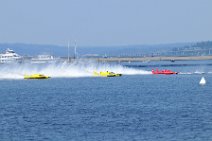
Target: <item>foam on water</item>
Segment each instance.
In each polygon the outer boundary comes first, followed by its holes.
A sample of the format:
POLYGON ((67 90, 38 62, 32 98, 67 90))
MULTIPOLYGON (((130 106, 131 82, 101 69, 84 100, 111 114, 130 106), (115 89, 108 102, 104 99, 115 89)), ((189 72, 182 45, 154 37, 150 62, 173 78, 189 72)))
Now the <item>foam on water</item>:
POLYGON ((151 74, 151 72, 149 71, 141 70, 139 69, 129 68, 119 65, 115 65, 98 63, 81 61, 76 61, 78 62, 66 63, 66 62, 58 64, 9 64, 1 65, 0 70, 0 79, 22 79, 25 74, 31 75, 29 74, 40 73, 54 78, 63 77, 89 77, 93 76, 93 71, 98 71, 96 72, 103 71, 111 71, 116 73, 120 73, 126 75, 140 75, 151 74))
POLYGON ((202 75, 203 74, 207 74, 211 72, 198 71, 193 71, 195 72, 179 72, 179 74, 184 74, 188 75, 193 74, 198 74, 202 75))

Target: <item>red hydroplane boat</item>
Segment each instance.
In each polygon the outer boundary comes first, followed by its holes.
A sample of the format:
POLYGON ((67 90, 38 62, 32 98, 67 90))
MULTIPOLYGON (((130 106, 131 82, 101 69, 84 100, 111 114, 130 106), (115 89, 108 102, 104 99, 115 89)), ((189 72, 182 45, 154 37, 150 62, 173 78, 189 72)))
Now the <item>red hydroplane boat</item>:
POLYGON ((174 74, 178 74, 178 72, 174 72, 170 70, 166 70, 166 69, 164 70, 160 70, 156 69, 157 70, 152 69, 152 74, 162 74, 169 75, 174 74))

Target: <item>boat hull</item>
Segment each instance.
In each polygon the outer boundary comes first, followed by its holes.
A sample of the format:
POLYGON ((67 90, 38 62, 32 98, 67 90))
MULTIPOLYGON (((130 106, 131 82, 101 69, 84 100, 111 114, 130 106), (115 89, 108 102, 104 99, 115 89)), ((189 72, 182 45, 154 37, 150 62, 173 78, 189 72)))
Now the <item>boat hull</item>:
POLYGON ((178 72, 174 72, 170 70, 152 70, 152 74, 162 74, 167 75, 178 74, 178 72))
POLYGON ((122 76, 122 74, 118 74, 111 72, 105 71, 107 72, 99 72, 99 73, 94 71, 94 76, 98 76, 107 77, 118 77, 122 76))
POLYGON ((24 75, 24 79, 49 79, 51 77, 40 74, 34 74, 32 75, 24 75))

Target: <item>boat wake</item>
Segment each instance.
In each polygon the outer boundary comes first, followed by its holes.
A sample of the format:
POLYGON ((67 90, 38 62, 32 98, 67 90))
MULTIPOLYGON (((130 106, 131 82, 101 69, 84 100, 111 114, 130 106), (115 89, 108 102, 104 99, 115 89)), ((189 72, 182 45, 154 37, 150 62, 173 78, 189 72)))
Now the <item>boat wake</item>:
POLYGON ((53 78, 58 78, 79 77, 92 77, 94 71, 100 72, 101 71, 109 71, 117 73, 120 73, 124 75, 142 75, 151 74, 151 71, 140 70, 140 69, 129 68, 119 65, 104 64, 100 63, 89 62, 77 61, 79 62, 66 63, 66 62, 58 64, 2 64, 0 68, 0 79, 23 79, 24 75, 28 75, 38 73, 47 75, 53 78))
POLYGON ((196 75, 200 74, 200 75, 209 73, 210 72, 199 71, 195 71, 193 72, 180 72, 179 74, 189 75, 198 74, 196 75))

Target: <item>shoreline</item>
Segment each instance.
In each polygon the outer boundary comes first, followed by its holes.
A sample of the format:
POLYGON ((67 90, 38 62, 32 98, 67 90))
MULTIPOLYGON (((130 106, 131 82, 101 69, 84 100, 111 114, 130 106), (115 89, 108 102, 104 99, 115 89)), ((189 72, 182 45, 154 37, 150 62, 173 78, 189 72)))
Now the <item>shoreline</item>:
POLYGON ((156 57, 119 57, 103 58, 89 58, 90 60, 94 60, 100 62, 140 62, 157 61, 173 61, 171 62, 178 61, 195 61, 208 60, 212 60, 212 56, 160 56, 156 57))

